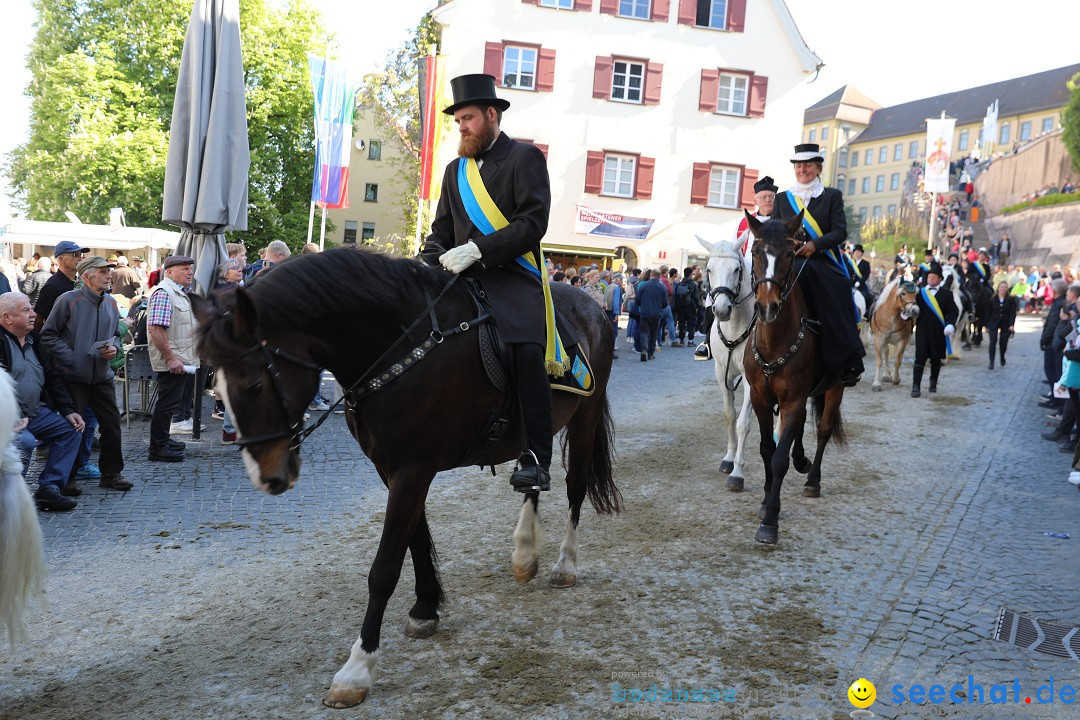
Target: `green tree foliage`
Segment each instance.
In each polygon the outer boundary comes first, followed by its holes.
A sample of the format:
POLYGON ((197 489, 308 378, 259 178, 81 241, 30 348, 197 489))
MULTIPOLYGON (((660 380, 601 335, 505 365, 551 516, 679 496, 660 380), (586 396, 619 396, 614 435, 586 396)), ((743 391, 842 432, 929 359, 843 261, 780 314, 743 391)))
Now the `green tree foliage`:
POLYGON ((1074 168, 1080 171, 1080 72, 1067 82, 1067 86, 1070 91, 1069 99, 1062 113, 1063 141, 1070 155, 1074 168))
MULTIPOLYGON (((5 169, 22 210, 32 219, 60 221, 68 209, 88 222, 105 222, 110 207, 124 207, 129 225, 168 227, 160 223, 164 170, 177 73, 191 8, 191 0, 33 0, 38 16, 36 35, 27 60, 33 78, 26 91, 31 100, 30 138, 10 155, 5 169)), ((305 240, 314 156, 312 105, 307 52, 325 50, 326 36, 319 14, 304 0, 293 0, 283 5, 272 0, 241 0, 241 20, 251 154, 249 231, 235 235, 254 249, 281 238, 297 251, 305 240)))

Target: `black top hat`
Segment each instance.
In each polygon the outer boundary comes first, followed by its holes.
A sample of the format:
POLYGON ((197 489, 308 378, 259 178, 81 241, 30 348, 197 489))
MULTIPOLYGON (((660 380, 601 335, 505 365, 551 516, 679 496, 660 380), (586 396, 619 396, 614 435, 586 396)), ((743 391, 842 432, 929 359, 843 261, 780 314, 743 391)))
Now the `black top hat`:
POLYGON ((929 263, 929 268, 927 271, 928 274, 935 274, 942 278, 943 272, 941 265, 937 261, 933 261, 929 263))
POLYGON ((757 182, 755 183, 754 188, 755 194, 764 191, 778 192, 778 188, 771 177, 766 175, 757 182))
POLYGON ((864 250, 863 246, 860 244, 855 244, 852 249, 852 253, 858 251, 863 252, 864 250))
POLYGON ((495 91, 495 77, 485 74, 470 74, 453 78, 450 82, 455 103, 443 110, 444 114, 453 115, 457 109, 471 105, 490 105, 504 112, 510 105, 509 101, 497 97, 495 91))
POLYGON ((812 161, 824 162, 824 157, 819 145, 814 143, 797 144, 794 150, 794 154, 791 160, 792 163, 812 161))

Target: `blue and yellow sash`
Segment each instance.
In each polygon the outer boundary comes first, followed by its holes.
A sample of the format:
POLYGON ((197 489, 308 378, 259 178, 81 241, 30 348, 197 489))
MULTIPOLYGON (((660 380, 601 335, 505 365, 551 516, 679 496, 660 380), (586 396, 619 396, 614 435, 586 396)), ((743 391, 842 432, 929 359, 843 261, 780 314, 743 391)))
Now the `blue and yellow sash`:
POLYGON ((977 261, 973 263, 973 264, 977 271, 984 280, 987 278, 987 270, 983 267, 983 263, 977 261))
POLYGON ((919 264, 919 268, 928 273, 930 272, 930 265, 924 262, 919 264))
MULTIPOLYGON (((803 228, 813 241, 819 239, 823 234, 817 221, 810 213, 803 201, 789 190, 784 192, 795 213, 803 212, 803 228)), ((850 279, 851 273, 846 264, 841 258, 841 254, 837 248, 823 251, 846 275, 850 279)))
POLYGON ((862 273, 853 257, 845 253, 844 256, 849 264, 852 271, 860 280, 864 279, 862 273))
MULTIPOLYGON (((458 170, 458 189, 463 206, 471 222, 485 235, 489 235, 509 225, 509 221, 505 218, 489 194, 482 180, 476 160, 472 158, 460 158, 458 170)), ((555 377, 562 377, 571 366, 556 328, 554 308, 542 251, 538 249, 536 253, 528 252, 516 258, 516 262, 541 282, 544 296, 546 329, 545 368, 548 374, 555 377)))
MULTIPOLYGON (((920 291, 923 297, 924 301, 931 310, 934 315, 944 327, 948 325, 935 295, 930 294, 925 286, 920 291)), ((945 337, 947 354, 952 354, 950 338, 946 335, 945 337)))

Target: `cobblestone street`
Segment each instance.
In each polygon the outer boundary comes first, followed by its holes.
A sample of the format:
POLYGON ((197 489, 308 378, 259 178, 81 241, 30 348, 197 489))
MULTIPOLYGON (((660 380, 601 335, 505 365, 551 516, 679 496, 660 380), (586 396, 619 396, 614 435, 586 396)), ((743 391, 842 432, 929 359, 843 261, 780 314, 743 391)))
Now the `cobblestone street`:
MULTIPOLYGON (((524 588, 509 579, 509 550, 518 499, 506 484, 506 466, 497 479, 473 469, 443 474, 433 485, 427 508, 449 598, 440 632, 430 642, 404 639, 398 626, 412 600, 412 571, 408 559, 384 625, 381 674, 367 703, 346 712, 323 709, 318 700, 357 634, 367 597, 366 574, 378 542, 386 490, 337 414, 305 443, 301 478, 295 489, 275 498, 252 489, 235 447, 223 446, 206 397, 203 440, 190 442, 186 463, 173 465, 146 461, 147 421, 135 418, 126 434, 128 494, 101 490, 89 482, 75 512, 41 515, 48 555, 50 608, 32 614, 29 644, 0 650, 0 719, 56 718, 543 717, 654 717, 845 718, 852 709, 845 692, 861 676, 877 686, 877 717, 1080 717, 1077 705, 1040 704, 1035 693, 1040 685, 1080 685, 1079 662, 1027 651, 992 639, 1000 608, 1071 627, 1079 625, 1080 493, 1065 481, 1070 458, 1038 435, 1045 430, 1037 317, 1020 318, 1006 367, 987 371, 985 349, 966 352, 943 368, 939 394, 909 398, 910 355, 899 385, 871 393, 872 351, 865 381, 847 393, 842 407, 850 445, 826 450, 821 500, 800 498, 801 475, 787 475, 779 545, 765 548, 752 541, 763 478, 755 425, 747 444, 747 491, 729 494, 717 469, 724 452, 713 363, 692 362, 692 348, 663 348, 652 363, 641 363, 622 341, 610 387, 619 454, 615 478, 626 499, 623 516, 607 519, 582 511, 581 584, 572 590, 550 590, 544 573, 524 588), (618 702, 615 683, 633 687, 676 685, 721 689, 723 703, 618 702), (922 705, 895 701, 893 687, 964 685, 961 700, 922 705), (992 685, 1009 686, 1009 705, 990 705, 992 685), (968 678, 985 689, 984 704, 970 703, 968 678), (1020 681, 1019 705, 1012 700, 1013 679, 1020 681)), ((545 530, 543 563, 555 560, 565 514, 561 473, 540 508, 545 530)))

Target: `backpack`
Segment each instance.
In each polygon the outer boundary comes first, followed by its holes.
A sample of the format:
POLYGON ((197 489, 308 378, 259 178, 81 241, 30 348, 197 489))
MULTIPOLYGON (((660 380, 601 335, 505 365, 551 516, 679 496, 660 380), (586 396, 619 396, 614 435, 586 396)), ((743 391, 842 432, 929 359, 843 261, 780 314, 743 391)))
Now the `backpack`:
POLYGON ((693 306, 693 295, 688 281, 683 281, 676 285, 674 293, 674 303, 677 308, 687 308, 693 306))

